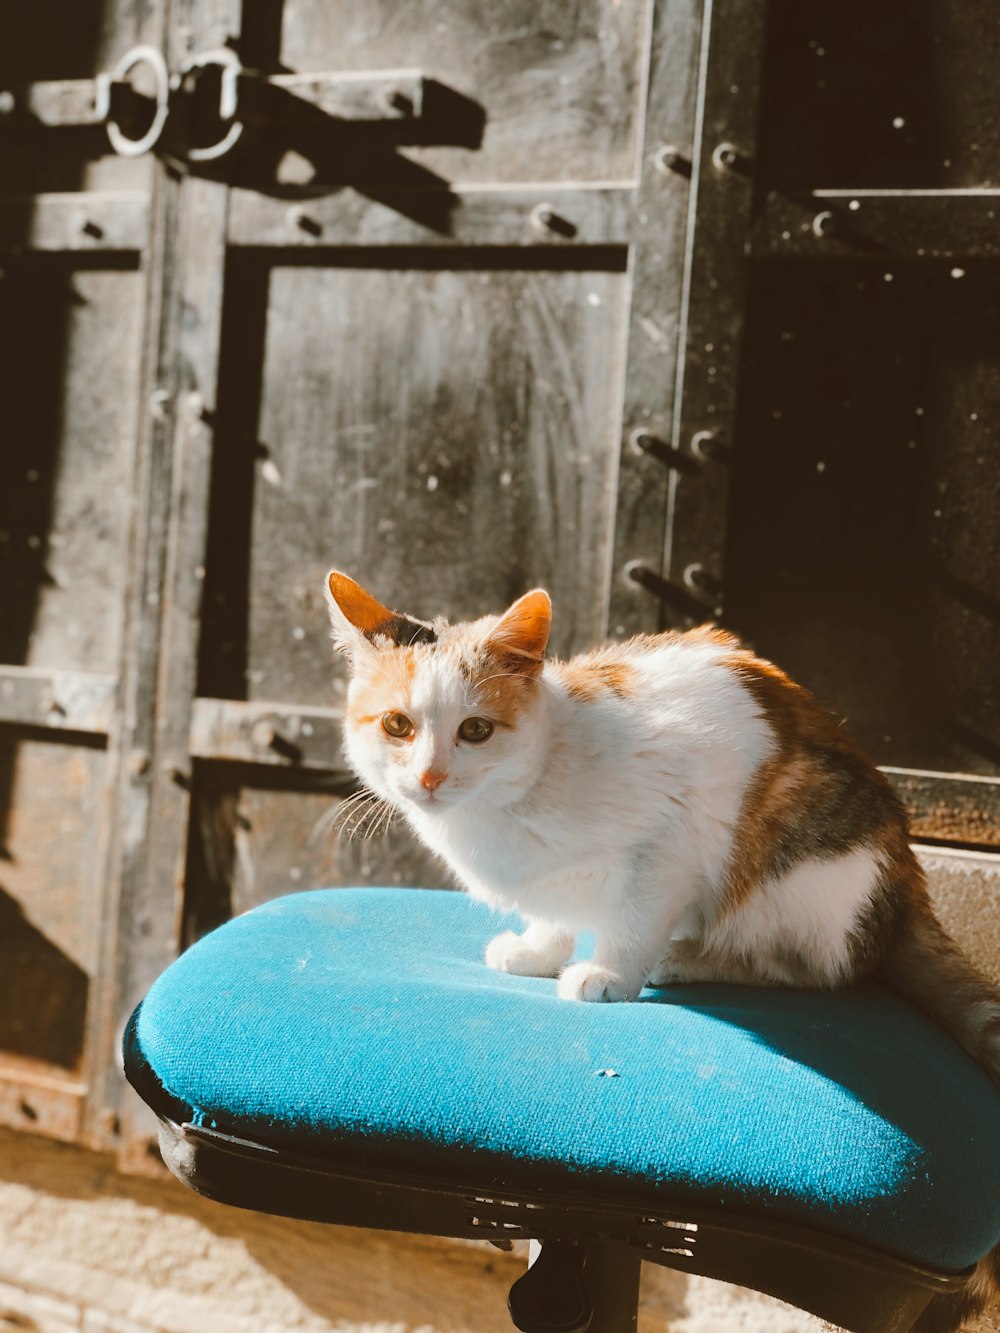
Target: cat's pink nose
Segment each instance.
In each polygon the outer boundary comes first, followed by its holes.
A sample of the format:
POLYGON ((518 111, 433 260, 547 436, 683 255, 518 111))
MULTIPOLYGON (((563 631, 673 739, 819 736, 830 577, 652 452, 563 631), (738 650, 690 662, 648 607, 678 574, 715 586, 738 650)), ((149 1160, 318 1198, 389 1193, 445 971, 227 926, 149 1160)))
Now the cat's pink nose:
POLYGON ((422 787, 429 792, 435 791, 444 781, 447 775, 446 773, 440 773, 429 769, 419 776, 419 781, 422 787))

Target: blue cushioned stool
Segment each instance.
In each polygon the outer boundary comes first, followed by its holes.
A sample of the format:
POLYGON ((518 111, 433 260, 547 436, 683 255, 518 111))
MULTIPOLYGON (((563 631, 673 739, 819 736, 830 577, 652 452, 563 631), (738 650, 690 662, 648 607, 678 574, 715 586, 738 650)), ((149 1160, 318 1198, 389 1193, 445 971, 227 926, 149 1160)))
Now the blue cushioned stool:
POLYGON ((706 984, 646 991, 635 1004, 593 1005, 559 1001, 553 981, 498 974, 481 962, 486 940, 509 924, 459 893, 419 890, 341 889, 298 893, 261 906, 205 937, 165 972, 134 1015, 126 1035, 126 1075, 163 1121, 161 1145, 169 1167, 197 1191, 237 1206, 314 1220, 507 1242, 523 1236, 543 1240, 541 1258, 511 1292, 511 1315, 528 1332, 590 1328, 602 1333, 634 1328, 640 1258, 764 1290, 858 1333, 909 1329, 931 1298, 960 1287, 963 1273, 1000 1239, 1000 1092, 954 1042, 892 994, 873 985, 834 994, 706 984))

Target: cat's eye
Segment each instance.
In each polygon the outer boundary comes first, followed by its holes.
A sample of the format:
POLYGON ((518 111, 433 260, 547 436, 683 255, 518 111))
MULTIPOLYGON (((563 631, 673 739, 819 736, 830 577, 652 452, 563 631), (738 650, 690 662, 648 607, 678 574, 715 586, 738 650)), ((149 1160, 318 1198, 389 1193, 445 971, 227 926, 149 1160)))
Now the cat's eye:
POLYGON ((494 724, 486 718, 478 717, 471 717, 464 720, 460 725, 458 733, 460 738, 471 743, 480 743, 486 741, 494 733, 494 724))
POLYGON ((411 720, 400 712, 390 711, 383 714, 381 720, 383 729, 391 738, 406 739, 414 734, 415 729, 411 720))

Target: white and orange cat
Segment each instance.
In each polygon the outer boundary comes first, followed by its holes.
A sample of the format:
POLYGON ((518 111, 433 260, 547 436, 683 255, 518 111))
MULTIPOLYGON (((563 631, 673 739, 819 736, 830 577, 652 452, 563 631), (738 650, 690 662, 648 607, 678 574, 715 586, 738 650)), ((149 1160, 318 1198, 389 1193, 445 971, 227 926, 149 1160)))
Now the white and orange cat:
MULTIPOLYGON (((348 761, 369 789, 403 815, 422 842, 442 857, 472 896, 521 915, 526 929, 497 935, 485 950, 490 967, 524 976, 558 976, 558 994, 572 1001, 630 1001, 647 985, 707 980, 835 988, 876 972, 939 1021, 1000 1083, 1000 994, 964 957, 933 916, 922 871, 909 845, 904 811, 891 786, 809 693, 716 628, 642 636, 563 661, 545 659, 552 605, 543 589, 526 593, 503 614, 466 623, 424 622, 390 610, 342 572, 330 572, 327 591, 335 644, 352 663, 345 730, 348 761), (594 933, 593 959, 568 964, 579 931, 594 933)), ((932 1327, 950 1328, 995 1288, 1000 1250, 981 1262, 974 1281, 932 1327)))
POLYGON ((555 976, 564 998, 594 1001, 634 1000, 647 983, 714 980, 827 987, 842 985, 878 968, 937 1017, 1000 1080, 1000 996, 953 945, 932 914, 922 872, 909 846, 904 812, 890 785, 809 693, 725 632, 711 628, 639 637, 564 661, 545 659, 552 605, 542 589, 523 595, 506 613, 468 623, 422 622, 387 609, 349 577, 333 570, 327 582, 335 645, 352 661, 345 730, 347 759, 368 788, 403 814, 421 840, 444 859, 471 895, 524 918, 525 932, 500 934, 486 949, 489 966, 522 975, 555 976), (592 931, 596 945, 592 961, 566 965, 580 931, 592 931))

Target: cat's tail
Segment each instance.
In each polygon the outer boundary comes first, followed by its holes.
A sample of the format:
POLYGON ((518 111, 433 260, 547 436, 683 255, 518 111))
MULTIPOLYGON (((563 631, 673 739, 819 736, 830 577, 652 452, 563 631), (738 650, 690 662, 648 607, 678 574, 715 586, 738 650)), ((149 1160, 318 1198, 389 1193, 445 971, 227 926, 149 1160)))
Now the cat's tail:
POLYGON ((935 917, 924 892, 909 899, 906 910, 898 915, 879 969, 893 987, 955 1038, 984 1068, 993 1080, 1000 1086, 1000 990, 961 951, 935 917))
MULTIPOLYGON (((936 919, 923 892, 898 921, 880 969, 894 987, 950 1033, 984 1068, 994 1081, 1000 1086, 1000 991, 964 955, 936 919)), ((1000 1243, 978 1263, 965 1286, 956 1293, 934 1297, 914 1327, 913 1333, 952 1333, 987 1306, 1000 1301, 1000 1243)))
POLYGON ((911 1333, 955 1333, 965 1325, 966 1321, 982 1312, 987 1305, 996 1302, 1000 1296, 1000 1244, 978 1262, 966 1284, 958 1292, 934 1297, 913 1326, 911 1333))

